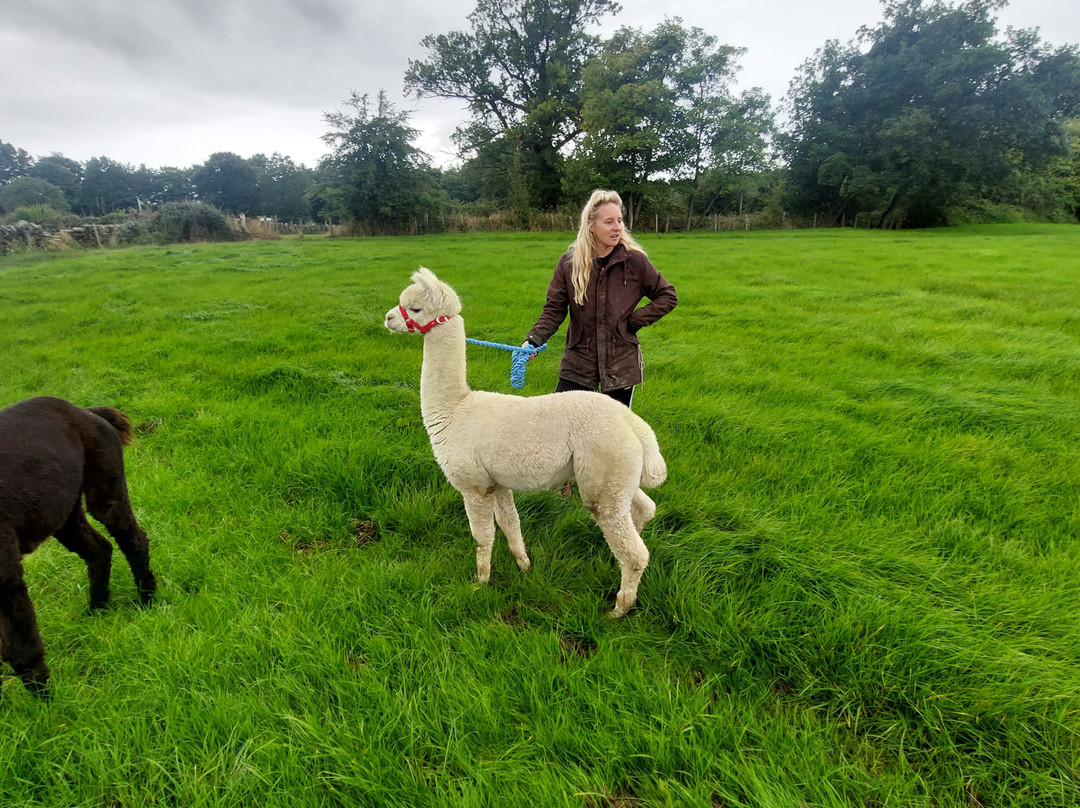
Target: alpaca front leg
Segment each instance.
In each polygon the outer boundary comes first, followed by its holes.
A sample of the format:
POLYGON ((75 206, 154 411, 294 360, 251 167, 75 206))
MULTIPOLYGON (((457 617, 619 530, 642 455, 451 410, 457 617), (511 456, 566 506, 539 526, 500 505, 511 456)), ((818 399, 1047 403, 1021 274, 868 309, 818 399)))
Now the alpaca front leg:
POLYGON ((89 582, 89 605, 91 610, 103 609, 107 604, 110 596, 109 584, 111 572, 112 545, 88 523, 80 503, 74 509, 65 523, 54 535, 63 546, 83 559, 87 566, 89 582))
POLYGON ((500 487, 495 490, 495 518, 507 539, 510 551, 521 571, 526 572, 531 571, 531 563, 527 555, 520 526, 520 519, 514 502, 513 491, 500 487))
POLYGON ((470 529, 476 543, 477 563, 477 578, 480 583, 486 583, 490 578, 491 557, 495 534, 494 511, 494 498, 485 492, 462 492, 464 504, 469 521, 470 529))
POLYGON ((45 652, 37 624, 35 611, 23 578, 21 561, 17 551, 16 537, 12 534, 0 536, 0 616, 0 665, 7 661, 21 679, 29 692, 45 697, 48 692, 49 669, 45 661, 45 652))

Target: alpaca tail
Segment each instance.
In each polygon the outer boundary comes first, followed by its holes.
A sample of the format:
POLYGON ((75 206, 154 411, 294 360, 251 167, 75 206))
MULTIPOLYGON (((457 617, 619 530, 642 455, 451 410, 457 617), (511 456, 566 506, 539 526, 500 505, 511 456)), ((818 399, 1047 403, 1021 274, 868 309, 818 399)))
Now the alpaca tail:
POLYGON ((110 424, 120 437, 121 444, 125 446, 130 445, 132 436, 132 428, 130 418, 122 412, 112 407, 96 407, 87 409, 87 411, 100 417, 110 424))
POLYGON ((657 439, 653 430, 645 421, 630 411, 630 423, 641 443, 643 454, 643 463, 640 486, 644 488, 652 488, 658 486, 665 481, 667 474, 666 463, 660 451, 657 439))

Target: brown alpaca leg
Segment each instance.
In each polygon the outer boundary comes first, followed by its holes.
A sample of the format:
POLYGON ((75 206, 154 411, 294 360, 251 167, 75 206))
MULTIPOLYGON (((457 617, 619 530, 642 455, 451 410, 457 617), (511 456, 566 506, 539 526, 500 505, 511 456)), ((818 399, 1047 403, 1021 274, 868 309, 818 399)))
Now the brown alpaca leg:
POLYGON ((531 568, 531 563, 527 554, 520 527, 520 521, 514 501, 513 492, 508 489, 500 487, 494 491, 495 503, 495 518, 507 539, 510 551, 521 571, 528 572, 531 568))
POLYGON ((89 605, 91 610, 101 609, 107 605, 110 595, 109 583, 111 570, 112 545, 93 528, 87 521, 80 502, 76 506, 64 524, 55 535, 63 546, 83 559, 87 566, 90 589, 89 605))
POLYGON ((87 510, 106 527, 123 553, 132 572, 139 594, 141 602, 145 605, 149 603, 156 591, 157 583, 149 563, 149 542, 145 533, 138 524, 130 504, 121 458, 116 455, 116 448, 112 446, 103 457, 98 457, 92 479, 88 471, 86 483, 86 500, 87 510))
POLYGON ((0 651, 3 660, 10 664, 29 691, 37 695, 46 695, 49 676, 49 669, 45 662, 44 648, 37 625, 36 614, 23 578, 23 572, 14 531, 0 533, 0 651))
POLYGON ((114 502, 107 508, 96 507, 96 503, 88 496, 88 506, 93 514, 108 530, 123 553, 132 572, 139 594, 141 603, 145 605, 150 603, 156 591, 157 585, 156 578, 150 567, 148 538, 137 522, 125 492, 124 497, 114 502))
POLYGON ((470 526, 477 548, 477 578, 480 583, 486 583, 490 578, 491 557, 495 534, 494 511, 494 497, 483 490, 462 491, 463 499, 470 526))

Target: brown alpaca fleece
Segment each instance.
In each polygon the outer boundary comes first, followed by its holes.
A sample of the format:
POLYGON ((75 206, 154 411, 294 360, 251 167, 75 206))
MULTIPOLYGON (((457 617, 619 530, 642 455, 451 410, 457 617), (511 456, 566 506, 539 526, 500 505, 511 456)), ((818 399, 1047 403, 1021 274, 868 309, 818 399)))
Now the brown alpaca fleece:
POLYGON ((23 576, 22 559, 52 535, 86 562, 89 576, 91 609, 104 608, 109 598, 112 546, 87 522, 86 511, 106 527, 126 557, 143 603, 149 603, 156 589, 156 579, 149 566, 148 540, 131 510, 123 462, 123 447, 131 438, 130 420, 115 408, 83 409, 57 397, 36 397, 0 409, 0 659, 9 663, 31 692, 46 694, 49 672, 34 610, 23 576))

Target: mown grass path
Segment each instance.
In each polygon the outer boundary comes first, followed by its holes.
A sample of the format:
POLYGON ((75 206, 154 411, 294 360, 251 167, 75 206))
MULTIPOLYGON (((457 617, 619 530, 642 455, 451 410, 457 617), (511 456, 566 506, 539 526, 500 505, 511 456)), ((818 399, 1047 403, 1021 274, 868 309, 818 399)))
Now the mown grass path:
MULTIPOLYGON (((149 534, 161 589, 155 606, 140 611, 129 571, 115 563, 112 608, 89 617, 83 565, 53 541, 24 561, 53 673, 53 701, 36 702, 6 668, 0 703, 0 805, 143 806, 806 806, 1060 806, 1078 803, 1080 775, 1080 227, 1008 226, 911 233, 835 231, 640 236, 653 261, 679 289, 680 307, 643 335, 647 371, 634 408, 655 427, 671 471, 645 539, 653 555, 634 612, 619 622, 603 616, 619 583, 614 560, 579 502, 544 493, 518 497, 534 573, 524 577, 497 543, 491 585, 474 586, 474 554, 462 505, 435 465, 419 416, 420 341, 387 334, 381 320, 417 265, 429 266, 461 294, 469 336, 517 345, 538 315, 550 273, 569 233, 264 242, 11 257, 0 260, 0 405, 41 393, 123 408, 140 427, 127 464, 136 512, 149 534)), ((511 393, 506 352, 469 347, 471 385, 511 393)), ((562 336, 528 368, 523 396, 548 392, 554 384, 562 336)))

